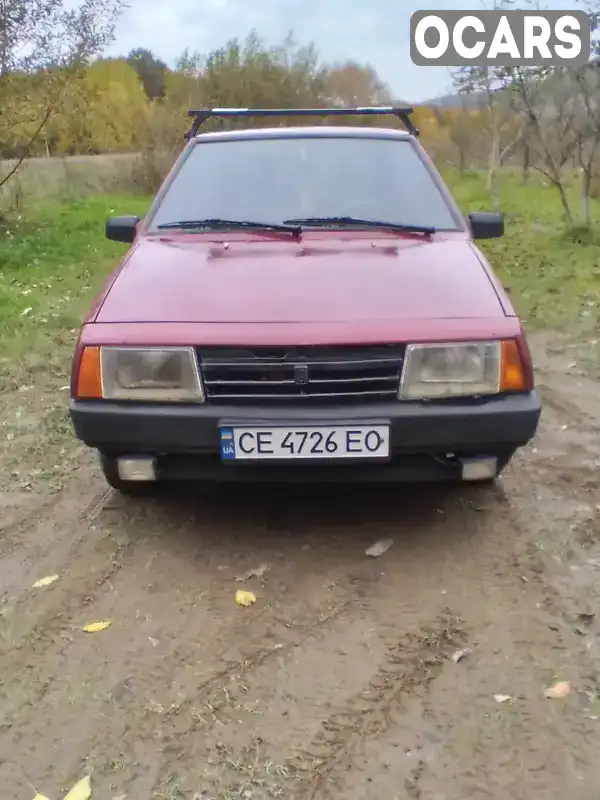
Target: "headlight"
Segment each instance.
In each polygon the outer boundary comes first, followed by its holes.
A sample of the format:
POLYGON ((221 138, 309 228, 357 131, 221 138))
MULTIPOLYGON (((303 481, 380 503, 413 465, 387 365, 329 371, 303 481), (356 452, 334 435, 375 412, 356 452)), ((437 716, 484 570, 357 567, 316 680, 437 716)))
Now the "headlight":
POLYGON ((102 388, 102 397, 106 399, 175 402, 204 401, 204 393, 193 348, 183 347, 148 348, 102 347, 100 353, 102 388))
POLYGON ((499 392, 501 387, 502 359, 502 342, 486 342, 482 343, 411 344, 407 346, 399 392, 399 399, 404 400, 447 398, 452 397, 495 394, 499 392))

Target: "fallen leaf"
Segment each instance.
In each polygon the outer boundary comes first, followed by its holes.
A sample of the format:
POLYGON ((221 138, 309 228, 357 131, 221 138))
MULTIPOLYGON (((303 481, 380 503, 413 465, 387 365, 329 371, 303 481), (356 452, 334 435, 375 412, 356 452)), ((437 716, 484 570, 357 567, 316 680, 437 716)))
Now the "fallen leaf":
POLYGON ((235 599, 236 603, 241 606, 247 607, 251 605, 256 602, 256 596, 250 591, 239 590, 236 592, 235 599))
POLYGON ((493 696, 497 703, 503 704, 513 700, 513 697, 509 695, 497 694, 493 696))
POLYGON ((33 799, 34 800, 50 800, 46 796, 38 793, 38 795, 37 793, 33 799))
POLYGON ((366 555, 372 557, 379 557, 392 547, 393 543, 392 539, 385 539, 377 542, 370 547, 366 551, 366 555))
POLYGON ((561 681, 556 683, 545 691, 545 697, 549 699, 561 699, 567 697, 571 693, 572 689, 571 683, 567 681, 561 681))
POLYGON ((88 800, 91 796, 91 781, 90 776, 86 776, 73 786, 73 787, 64 798, 64 800, 88 800))
POLYGON ((48 586, 55 582, 60 576, 56 574, 42 578, 37 581, 33 583, 32 588, 40 588, 48 586))
POLYGON ((466 657, 471 654, 472 650, 465 648, 455 652, 452 656, 453 663, 458 663, 466 657))
POLYGON ((113 623, 109 620, 94 622, 84 626, 82 629, 85 633, 86 632, 92 633, 101 631, 106 629, 113 623))

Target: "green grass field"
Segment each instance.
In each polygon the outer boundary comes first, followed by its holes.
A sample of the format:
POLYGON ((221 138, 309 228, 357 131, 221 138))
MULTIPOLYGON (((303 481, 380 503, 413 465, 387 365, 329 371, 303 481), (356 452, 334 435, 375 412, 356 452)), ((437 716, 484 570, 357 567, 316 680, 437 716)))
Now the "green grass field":
POLYGON ((98 196, 70 202, 55 202, 36 206, 34 213, 18 221, 5 231, 0 242, 0 315, 2 375, 0 379, 0 391, 15 389, 27 378, 28 373, 39 375, 39 369, 56 373, 57 380, 65 381, 65 352, 72 346, 76 332, 90 300, 126 248, 104 239, 104 221, 109 215, 132 212, 143 215, 148 205, 148 199, 132 196, 98 196))
MULTIPOLYGON (((506 215, 506 234, 504 238, 480 243, 498 275, 510 292, 514 305, 526 324, 532 327, 568 331, 580 338, 597 331, 600 315, 600 201, 593 201, 593 213, 598 225, 596 229, 575 234, 566 232, 561 218, 561 207, 555 190, 538 182, 523 186, 517 173, 508 173, 502 180, 501 209, 506 215)), ((486 194, 482 176, 476 173, 470 173, 461 181, 450 181, 451 188, 463 211, 492 210, 492 204, 486 194)), ((577 208, 577 188, 571 187, 573 207, 577 208)))

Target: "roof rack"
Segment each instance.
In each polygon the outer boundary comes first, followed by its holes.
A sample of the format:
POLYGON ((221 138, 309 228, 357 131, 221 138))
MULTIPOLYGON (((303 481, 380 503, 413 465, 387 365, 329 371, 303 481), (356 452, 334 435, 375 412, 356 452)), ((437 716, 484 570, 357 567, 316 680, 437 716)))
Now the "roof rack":
POLYGON ((399 119, 410 134, 418 136, 420 132, 412 122, 410 116, 413 112, 413 107, 380 106, 382 107, 326 108, 257 109, 249 108, 216 108, 190 109, 187 115, 194 118, 192 125, 185 135, 185 139, 189 140, 196 136, 201 125, 210 118, 221 117, 238 118, 242 117, 307 116, 342 116, 353 115, 368 116, 389 114, 395 116, 399 119))

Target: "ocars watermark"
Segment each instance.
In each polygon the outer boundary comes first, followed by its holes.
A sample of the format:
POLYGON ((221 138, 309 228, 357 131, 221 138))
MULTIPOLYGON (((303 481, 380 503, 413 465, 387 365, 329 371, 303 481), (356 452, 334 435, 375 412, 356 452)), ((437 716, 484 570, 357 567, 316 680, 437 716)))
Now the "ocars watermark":
POLYGON ((420 66, 429 65, 455 67, 467 65, 521 67, 536 66, 583 65, 589 61, 591 48, 591 21, 587 13, 581 10, 559 11, 448 11, 423 11, 412 14, 410 26, 412 62, 420 66))

